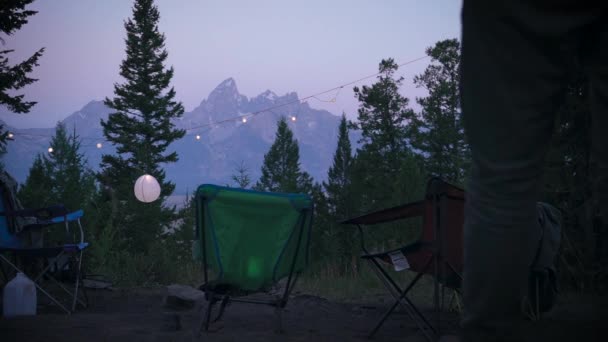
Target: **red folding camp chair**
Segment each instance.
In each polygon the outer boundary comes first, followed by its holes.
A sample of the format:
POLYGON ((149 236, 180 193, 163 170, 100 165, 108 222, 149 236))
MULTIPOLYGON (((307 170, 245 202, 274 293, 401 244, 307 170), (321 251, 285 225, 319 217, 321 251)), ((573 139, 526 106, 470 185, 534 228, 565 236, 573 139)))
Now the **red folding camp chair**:
POLYGON ((440 320, 446 287, 458 291, 462 280, 463 256, 464 190, 437 178, 433 178, 428 181, 425 200, 406 204, 370 213, 341 222, 355 225, 359 228, 363 253, 362 258, 367 260, 384 285, 395 298, 395 302, 370 333, 369 337, 373 336, 387 319, 399 305, 403 307, 421 331, 431 341, 440 333, 440 320), (363 226, 372 225, 421 216, 423 218, 421 238, 411 244, 384 252, 370 253, 366 248, 363 226), (437 324, 433 326, 408 297, 408 293, 425 273, 434 277, 434 304, 437 315, 437 324), (408 269, 417 273, 415 277, 404 289, 392 278, 384 265, 392 266, 398 269, 408 269))

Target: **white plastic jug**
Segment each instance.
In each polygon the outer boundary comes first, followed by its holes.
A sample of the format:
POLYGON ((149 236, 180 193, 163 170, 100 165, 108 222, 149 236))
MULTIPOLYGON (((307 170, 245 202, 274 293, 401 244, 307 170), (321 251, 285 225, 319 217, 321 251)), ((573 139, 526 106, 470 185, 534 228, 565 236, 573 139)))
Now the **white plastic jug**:
POLYGON ((36 315, 37 301, 37 296, 35 283, 22 273, 20 272, 9 282, 5 285, 3 293, 3 313, 4 317, 10 317, 26 315, 36 315))

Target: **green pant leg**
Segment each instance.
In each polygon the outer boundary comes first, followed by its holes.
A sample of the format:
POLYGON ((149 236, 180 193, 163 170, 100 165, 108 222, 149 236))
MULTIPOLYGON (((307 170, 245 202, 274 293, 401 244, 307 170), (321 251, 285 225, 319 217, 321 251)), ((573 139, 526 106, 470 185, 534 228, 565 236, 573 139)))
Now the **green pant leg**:
POLYGON ((599 199, 600 209, 604 224, 608 224, 608 105, 608 9, 599 18, 596 25, 591 28, 588 36, 588 55, 584 56, 585 64, 587 75, 590 81, 590 105, 592 116, 592 158, 595 164, 595 182, 593 189, 597 191, 597 198, 599 199))
POLYGON ((462 322, 463 330, 501 335, 516 325, 521 316, 521 301, 525 294, 529 268, 539 236, 537 226, 535 204, 539 197, 539 183, 557 109, 561 103, 566 75, 562 35, 569 29, 561 27, 557 18, 543 18, 543 14, 516 1, 465 1, 462 14, 463 28, 462 45, 462 106, 466 135, 472 151, 473 168, 467 190, 465 225, 465 261, 463 290, 465 310, 462 322), (539 26, 544 21, 553 23, 551 27, 539 26))

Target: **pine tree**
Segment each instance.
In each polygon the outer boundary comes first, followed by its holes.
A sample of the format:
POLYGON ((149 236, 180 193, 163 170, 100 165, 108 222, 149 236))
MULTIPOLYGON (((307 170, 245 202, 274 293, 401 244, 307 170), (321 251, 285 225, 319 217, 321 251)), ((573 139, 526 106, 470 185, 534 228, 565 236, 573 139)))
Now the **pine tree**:
POLYGON ((25 183, 20 187, 19 196, 23 204, 29 207, 42 207, 57 204, 63 204, 69 210, 76 210, 87 204, 95 189, 94 177, 87 165, 86 158, 80 150, 81 142, 76 134, 68 135, 64 125, 59 122, 50 144, 53 152, 43 155, 38 155, 34 161, 25 183))
POLYGON ((459 67, 460 61, 460 43, 456 38, 437 42, 433 47, 429 47, 426 51, 432 62, 423 73, 414 77, 414 83, 428 91, 428 96, 416 99, 423 110, 412 120, 412 145, 420 151, 427 171, 450 181, 463 184, 469 163, 469 149, 465 141, 464 130, 461 118, 459 85, 460 77, 459 67))
POLYGON ((398 66, 392 58, 380 62, 378 81, 370 87, 364 85, 362 88, 354 87, 355 96, 361 104, 358 110, 358 122, 352 123, 350 127, 361 130, 362 137, 359 143, 363 143, 362 148, 381 156, 389 162, 395 162, 405 149, 406 145, 406 123, 413 115, 413 111, 408 108, 409 100, 398 93, 404 77, 394 78, 394 74, 398 70, 398 66))
POLYGON ((250 177, 248 168, 245 165, 243 161, 236 167, 235 172, 236 173, 231 176, 232 181, 240 188, 245 189, 247 189, 251 183, 251 177, 250 177))
POLYGON ((354 247, 352 231, 339 224, 340 221, 350 217, 353 211, 352 206, 353 201, 350 195, 352 190, 351 182, 352 178, 352 166, 353 160, 347 119, 343 113, 339 126, 337 146, 333 158, 333 163, 328 172, 328 180, 322 184, 325 193, 317 205, 318 209, 315 223, 319 221, 320 227, 318 232, 325 244, 324 251, 333 259, 335 266, 330 272, 342 274, 353 271, 352 256, 354 251, 354 247))
MULTIPOLYGON (((57 123, 55 134, 51 140, 52 153, 37 156, 31 168, 25 184, 21 186, 18 196, 26 207, 34 208, 45 207, 51 205, 62 204, 70 211, 82 209, 89 213, 90 201, 96 190, 93 173, 88 169, 86 159, 80 151, 81 142, 75 132, 68 136, 64 124, 57 123)), ((64 241, 65 232, 58 230, 49 230, 47 240, 64 241)))
POLYGON ((353 167, 353 189, 358 189, 352 197, 357 199, 356 207, 361 211, 365 211, 390 205, 397 201, 402 201, 397 193, 390 191, 402 174, 401 169, 403 161, 410 152, 407 143, 407 121, 413 117, 413 112, 408 106, 409 100, 398 93, 404 77, 395 78, 394 74, 398 70, 398 66, 393 59, 381 60, 379 67, 380 74, 376 83, 371 86, 355 87, 354 92, 360 103, 357 122, 350 122, 350 127, 361 131, 362 137, 359 141, 362 145, 357 151, 353 167))
POLYGON ((94 177, 92 172, 88 167, 86 158, 82 152, 80 152, 81 142, 75 131, 69 136, 63 123, 57 124, 55 134, 50 143, 53 152, 44 157, 46 167, 52 187, 52 199, 57 203, 61 203, 66 206, 69 210, 76 210, 87 204, 95 188, 94 177))
MULTIPOLYGON (((30 57, 20 63, 10 66, 8 55, 15 50, 10 49, 6 50, 0 50, 0 106, 7 107, 10 112, 19 113, 28 113, 36 103, 32 101, 26 101, 23 94, 18 95, 14 95, 15 92, 37 80, 27 76, 32 72, 33 68, 38 65, 38 60, 44 52, 44 48, 41 48, 30 57)), ((9 36, 19 29, 28 22, 28 18, 38 12, 25 9, 25 6, 33 2, 33 0, 10 0, 0 2, 0 33, 9 36)), ((0 155, 5 153, 6 143, 8 136, 8 132, 4 131, 3 123, 0 123, 0 155)), ((4 41, 0 36, 0 44, 5 45, 4 41)))
POLYGON ((352 153, 350 140, 348 135, 349 131, 345 115, 343 114, 340 122, 337 146, 336 151, 333 157, 333 163, 328 172, 328 178, 327 182, 323 182, 323 187, 327 195, 327 199, 330 212, 335 219, 347 218, 350 214, 349 201, 349 193, 351 182, 352 153))
POLYGON ((264 161, 261 169, 262 175, 260 179, 256 184, 254 188, 259 191, 282 192, 295 193, 293 192, 311 193, 313 185, 311 176, 306 172, 301 170, 299 158, 299 149, 298 144, 287 124, 285 118, 281 118, 278 122, 278 126, 274 142, 267 153, 264 156, 264 161))
POLYGON ((323 191, 323 185, 319 183, 315 183, 312 187, 310 194, 314 204, 314 216, 312 228, 311 252, 313 268, 317 271, 326 271, 329 265, 328 260, 336 261, 336 255, 335 251, 339 249, 336 245, 336 240, 332 234, 335 232, 326 197, 323 191))
POLYGON ((54 204, 52 196, 53 187, 49 176, 49 172, 42 155, 38 154, 35 158, 27 177, 25 183, 20 186, 19 191, 17 195, 24 207, 29 208, 39 208, 48 206, 54 204))
POLYGON ((115 98, 106 98, 104 103, 115 111, 106 120, 101 122, 105 138, 116 147, 116 155, 103 155, 99 178, 107 189, 113 194, 116 206, 113 216, 119 230, 129 242, 131 248, 143 252, 147 251, 151 242, 155 240, 173 217, 173 210, 161 208, 162 201, 173 192, 175 185, 167 180, 161 164, 176 162, 178 158, 177 152, 167 152, 169 145, 185 135, 185 131, 176 129, 171 120, 180 117, 184 111, 182 104, 175 101, 175 90, 169 87, 174 72, 172 67, 167 69, 163 65, 169 55, 164 46, 165 36, 158 31, 159 12, 152 0, 136 0, 133 9, 133 17, 124 22, 127 34, 126 45, 126 57, 121 64, 120 73, 126 82, 114 86, 115 98), (133 192, 133 185, 136 179, 145 173, 155 176, 161 186, 161 198, 153 203, 143 204, 136 201, 133 192))

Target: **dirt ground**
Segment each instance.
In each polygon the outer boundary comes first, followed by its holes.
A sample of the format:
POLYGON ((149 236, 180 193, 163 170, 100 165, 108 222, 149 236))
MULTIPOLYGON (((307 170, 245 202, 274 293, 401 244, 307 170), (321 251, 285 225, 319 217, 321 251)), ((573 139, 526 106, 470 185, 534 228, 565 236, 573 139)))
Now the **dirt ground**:
MULTIPOLYGON (((276 333, 277 317, 273 308, 262 305, 235 303, 228 306, 222 320, 211 327, 213 331, 197 336, 193 333, 201 316, 197 307, 179 310, 169 309, 162 305, 167 290, 161 289, 133 289, 129 290, 88 290, 89 308, 67 316, 50 308, 42 309, 40 315, 24 318, 0 319, 0 342, 19 341, 126 341, 130 342, 147 341, 329 341, 368 341, 366 335, 392 303, 389 298, 376 298, 364 303, 338 303, 303 294, 295 294, 290 300, 283 315, 283 333, 276 333), (177 319, 180 325, 176 330, 177 319)), ((564 296, 555 310, 539 322, 534 324, 535 341, 607 341, 608 331, 608 300, 604 297, 579 296, 564 296)), ((374 337, 375 341, 426 341, 404 311, 392 316, 374 337)), ((441 324, 446 332, 454 332, 457 328, 458 315, 453 313, 445 315, 441 324)), ((424 310, 430 317, 434 317, 428 310, 424 310)))

